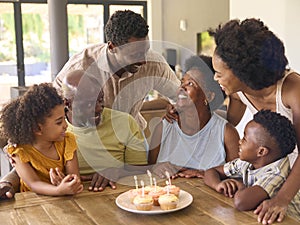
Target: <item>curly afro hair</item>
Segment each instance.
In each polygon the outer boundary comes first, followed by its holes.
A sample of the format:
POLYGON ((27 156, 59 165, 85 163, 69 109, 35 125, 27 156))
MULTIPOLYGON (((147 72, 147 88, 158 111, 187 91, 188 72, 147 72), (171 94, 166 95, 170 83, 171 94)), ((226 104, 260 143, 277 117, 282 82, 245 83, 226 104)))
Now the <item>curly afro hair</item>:
POLYGON ((276 140, 277 144, 278 145, 281 152, 281 157, 284 157, 289 154, 292 153, 296 145, 296 133, 294 127, 289 119, 275 112, 271 112, 270 110, 261 110, 255 114, 253 120, 260 125, 265 128, 265 129, 270 135, 272 137, 276 140))
POLYGON ((52 109, 58 105, 64 104, 62 97, 58 94, 55 88, 49 83, 44 83, 32 86, 21 96, 7 104, 1 111, 0 120, 1 127, 0 128, 0 134, 7 139, 13 144, 31 144, 35 139, 34 132, 38 130, 38 124, 43 124, 46 117, 50 116, 52 109))
POLYGON ((220 25, 213 34, 215 39, 216 45, 215 53, 222 59, 237 77, 249 87, 255 90, 260 90, 274 84, 284 76, 284 72, 287 67, 288 61, 285 55, 285 49, 281 40, 275 36, 275 34, 269 30, 267 26, 265 26, 263 22, 258 19, 251 18, 240 22, 240 20, 231 20, 222 26, 220 25))
POLYGON ((129 10, 119 10, 114 13, 110 18, 107 23, 105 27, 105 33, 107 41, 111 41, 114 45, 119 46, 128 43, 128 40, 132 37, 139 38, 143 38, 147 36, 148 35, 149 27, 146 22, 144 18, 141 15, 129 10))

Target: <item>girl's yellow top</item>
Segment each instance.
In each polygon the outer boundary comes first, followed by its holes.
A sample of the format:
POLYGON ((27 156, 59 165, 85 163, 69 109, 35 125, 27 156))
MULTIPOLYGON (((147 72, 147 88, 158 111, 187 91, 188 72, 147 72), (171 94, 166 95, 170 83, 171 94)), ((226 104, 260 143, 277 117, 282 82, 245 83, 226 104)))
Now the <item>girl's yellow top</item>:
MULTIPOLYGON (((13 154, 18 155, 21 161, 25 163, 29 163, 33 168, 42 181, 49 183, 51 183, 49 174, 50 168, 58 168, 65 173, 64 169, 67 161, 73 159, 74 153, 77 149, 77 145, 76 142, 75 137, 71 132, 66 132, 65 136, 64 141, 54 143, 57 152, 59 156, 58 160, 51 159, 47 157, 41 153, 31 145, 16 145, 18 146, 12 145, 8 146, 7 151, 9 154, 13 154)), ((21 178, 20 180, 20 191, 23 192, 28 191, 32 190, 25 184, 21 178)))

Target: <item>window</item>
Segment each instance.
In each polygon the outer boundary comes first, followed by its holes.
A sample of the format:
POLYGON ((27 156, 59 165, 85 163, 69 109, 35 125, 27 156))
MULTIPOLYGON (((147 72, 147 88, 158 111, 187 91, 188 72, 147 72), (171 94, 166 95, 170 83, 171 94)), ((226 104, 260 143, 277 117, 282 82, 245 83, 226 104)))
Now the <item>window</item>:
POLYGON ((48 6, 45 4, 41 4, 25 3, 21 5, 22 19, 23 41, 24 56, 25 74, 25 82, 27 86, 37 83, 46 82, 51 82, 50 65, 50 36, 49 31, 48 10, 48 6))
POLYGON ((0 52, 0 87, 1 91, 0 100, 0 105, 9 100, 10 98, 10 86, 18 86, 16 59, 16 51, 15 30, 13 13, 14 9, 13 8, 13 4, 9 3, 0 3, 0 47, 1 51, 0 52))
POLYGON ((216 45, 215 46, 215 42, 214 38, 209 31, 203 31, 205 32, 198 33, 197 36, 197 52, 198 54, 202 54, 210 56, 212 56, 216 45))
MULTIPOLYGON (((46 0, 0 0, 0 83, 1 94, 0 99, 0 105, 8 101, 11 97, 11 87, 28 86, 35 83, 48 82, 52 81, 50 70, 50 40, 48 14, 48 6, 46 0)), ((69 56, 82 50, 86 45, 101 42, 105 42, 104 31, 104 24, 112 13, 117 10, 129 9, 142 14, 147 20, 147 1, 113 1, 105 0, 101 1, 97 0, 68 0, 67 10, 68 16, 69 56)))
POLYGON ((72 55, 77 52, 83 49, 86 45, 93 44, 101 42, 104 42, 104 34, 103 30, 104 26, 104 9, 103 5, 96 5, 68 4, 67 8, 68 18, 68 26, 69 48, 69 54, 72 55))
POLYGON ((144 11, 144 7, 141 5, 135 5, 137 6, 131 5, 110 5, 109 9, 110 13, 110 17, 115 11, 120 10, 125 10, 129 9, 134 12, 137 13, 141 14, 145 19, 144 11))

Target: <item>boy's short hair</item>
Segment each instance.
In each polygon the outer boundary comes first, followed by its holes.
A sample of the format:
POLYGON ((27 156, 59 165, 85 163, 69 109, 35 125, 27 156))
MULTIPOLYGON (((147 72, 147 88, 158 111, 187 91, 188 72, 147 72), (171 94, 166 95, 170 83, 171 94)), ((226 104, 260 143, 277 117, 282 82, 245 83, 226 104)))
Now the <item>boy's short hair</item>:
POLYGON ((260 110, 262 111, 258 111, 254 116, 252 120, 264 127, 266 131, 270 134, 270 136, 274 138, 281 152, 281 157, 284 157, 293 152, 294 149, 296 145, 296 134, 295 129, 293 125, 289 119, 284 116, 280 115, 279 113, 273 112, 269 110, 260 110))

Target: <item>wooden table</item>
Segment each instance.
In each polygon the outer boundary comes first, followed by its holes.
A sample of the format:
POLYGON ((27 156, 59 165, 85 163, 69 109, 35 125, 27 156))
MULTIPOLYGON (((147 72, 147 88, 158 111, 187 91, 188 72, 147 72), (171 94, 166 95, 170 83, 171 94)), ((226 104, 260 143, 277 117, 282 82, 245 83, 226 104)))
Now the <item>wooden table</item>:
MULTIPOLYGON (((246 224, 250 225, 257 224, 255 215, 251 212, 240 212, 233 208, 233 203, 232 199, 226 197, 205 186, 202 179, 185 179, 181 178, 173 180, 173 184, 175 184, 192 195, 194 199, 192 204, 186 208, 175 212, 157 215, 144 215, 128 212, 121 209, 114 203, 119 194, 132 188, 124 184, 118 184, 116 191, 108 188, 104 191, 98 193, 86 191, 75 196, 53 197, 43 196, 30 192, 16 194, 15 200, 0 202, 0 224, 10 225, 11 224, 19 225, 28 224, 36 224, 40 225, 47 224, 93 225, 98 224, 107 224, 112 225, 117 224, 136 225, 145 224, 164 225, 169 224, 208 225, 229 224, 227 225, 246 224)), ((281 225, 289 225, 300 224, 300 223, 287 216, 281 225)), ((131 178, 131 184, 133 179, 131 178)))

